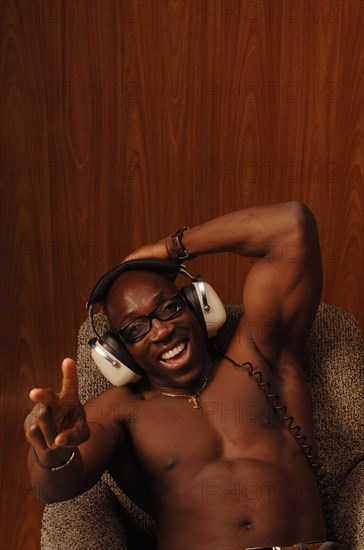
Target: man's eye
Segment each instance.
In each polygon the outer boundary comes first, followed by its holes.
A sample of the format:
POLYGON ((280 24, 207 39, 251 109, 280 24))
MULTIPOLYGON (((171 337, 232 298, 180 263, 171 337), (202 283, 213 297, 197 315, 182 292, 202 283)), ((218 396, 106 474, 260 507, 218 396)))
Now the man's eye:
POLYGON ((171 311, 176 310, 178 308, 178 304, 177 301, 173 301, 168 303, 167 303, 165 307, 166 310, 171 311))
POLYGON ((177 300, 176 299, 168 301, 164 304, 163 311, 164 314, 171 314, 176 313, 179 309, 179 304, 177 300))
POLYGON ((136 337, 143 331, 144 325, 143 323, 132 323, 134 324, 130 325, 125 329, 127 337, 131 338, 136 337))

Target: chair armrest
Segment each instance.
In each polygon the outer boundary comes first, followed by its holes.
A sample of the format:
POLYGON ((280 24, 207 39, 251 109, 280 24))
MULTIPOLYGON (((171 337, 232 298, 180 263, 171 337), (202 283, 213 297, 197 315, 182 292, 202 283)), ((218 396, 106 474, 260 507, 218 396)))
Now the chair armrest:
POLYGON ((71 500, 46 505, 43 516, 41 540, 41 550, 94 550, 127 550, 127 540, 122 520, 122 514, 120 510, 120 506, 110 488, 101 480, 87 492, 71 500))
POLYGON ((362 550, 364 538, 364 459, 354 467, 347 476, 336 501, 333 516, 333 522, 338 541, 346 544, 350 550, 362 550))

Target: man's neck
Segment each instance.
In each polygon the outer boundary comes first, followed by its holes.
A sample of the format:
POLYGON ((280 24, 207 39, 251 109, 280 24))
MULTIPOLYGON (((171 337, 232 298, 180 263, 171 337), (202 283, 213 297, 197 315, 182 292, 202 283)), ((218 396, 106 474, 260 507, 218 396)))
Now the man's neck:
POLYGON ((206 387, 216 368, 216 362, 209 358, 201 372, 188 383, 183 385, 173 383, 173 382, 157 379, 151 376, 148 377, 150 388, 151 389, 158 392, 168 393, 172 393, 176 395, 197 395, 201 390, 202 386, 206 387))

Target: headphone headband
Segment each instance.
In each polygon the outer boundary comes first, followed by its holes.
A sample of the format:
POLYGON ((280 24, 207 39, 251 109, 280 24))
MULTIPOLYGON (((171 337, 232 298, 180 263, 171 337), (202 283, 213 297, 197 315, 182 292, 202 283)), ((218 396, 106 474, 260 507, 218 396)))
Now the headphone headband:
POLYGON ((176 262, 169 260, 164 260, 153 258, 147 258, 145 259, 132 260, 123 263, 112 269, 101 277, 96 284, 90 294, 86 307, 88 310, 94 304, 102 302, 106 297, 108 292, 113 284, 119 276, 128 271, 135 270, 146 270, 157 271, 163 274, 170 275, 175 279, 180 272, 192 280, 196 280, 186 270, 184 265, 177 264, 176 262))

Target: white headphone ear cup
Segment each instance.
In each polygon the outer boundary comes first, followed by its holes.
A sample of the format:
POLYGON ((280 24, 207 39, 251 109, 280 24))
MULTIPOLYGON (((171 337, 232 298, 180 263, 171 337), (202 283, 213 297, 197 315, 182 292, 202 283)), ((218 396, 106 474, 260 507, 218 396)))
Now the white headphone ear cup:
POLYGON ((137 374, 120 361, 114 357, 108 352, 104 352, 108 356, 108 360, 103 356, 94 348, 92 348, 91 353, 93 359, 99 369, 109 382, 115 386, 123 386, 133 382, 140 380, 141 376, 137 374), (115 366, 109 361, 111 360, 115 362, 115 366))
POLYGON ((202 318, 206 329, 208 338, 215 336, 219 328, 223 326, 227 318, 226 310, 221 300, 216 292, 209 283, 203 282, 194 282, 190 285, 183 287, 183 293, 195 312, 198 319, 202 318), (208 305, 210 306, 208 310, 204 310, 204 303, 199 284, 203 284, 205 291, 208 305))
POLYGON ((101 372, 114 386, 123 386, 132 382, 136 382, 142 378, 142 370, 136 364, 128 352, 122 348, 112 333, 106 332, 102 338, 93 338, 89 343, 91 350, 91 354, 94 361, 101 372))
POLYGON ((192 283, 181 288, 180 291, 185 298, 189 306, 192 310, 196 317, 200 325, 203 330, 205 337, 208 338, 208 334, 203 312, 200 305, 200 301, 198 297, 196 289, 192 283))
POLYGON ((192 282, 193 286, 195 287, 203 314, 207 329, 208 337, 210 338, 216 335, 218 329, 222 327, 226 321, 227 317, 225 308, 219 296, 209 283, 203 282, 207 299, 207 302, 210 306, 208 310, 204 310, 203 298, 199 286, 199 282, 192 282))

